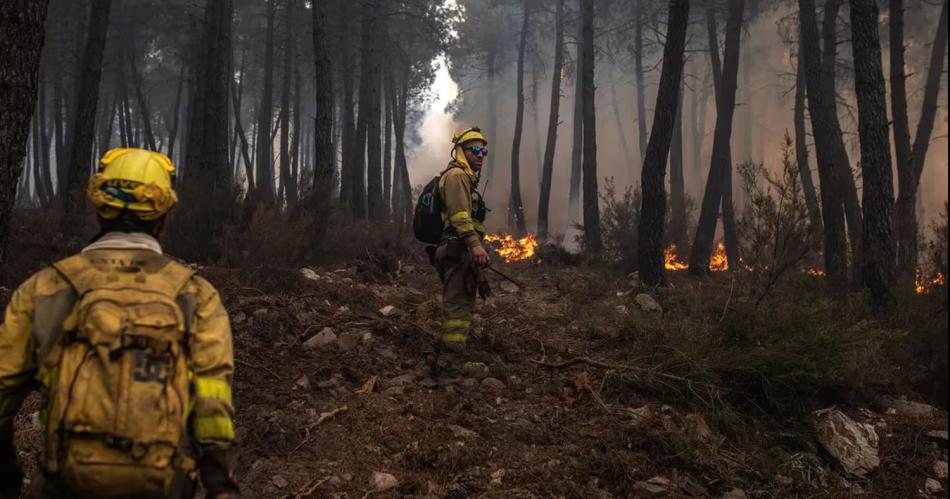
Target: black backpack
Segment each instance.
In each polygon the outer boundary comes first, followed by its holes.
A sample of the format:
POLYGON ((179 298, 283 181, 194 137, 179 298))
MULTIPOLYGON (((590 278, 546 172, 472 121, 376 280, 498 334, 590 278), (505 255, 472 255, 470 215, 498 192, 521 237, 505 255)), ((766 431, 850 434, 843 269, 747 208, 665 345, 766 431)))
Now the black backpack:
POLYGON ((443 232, 442 205, 439 193, 439 182, 441 175, 433 178, 429 183, 425 185, 417 201, 414 212, 413 227, 415 238, 421 242, 434 245, 440 242, 443 232))

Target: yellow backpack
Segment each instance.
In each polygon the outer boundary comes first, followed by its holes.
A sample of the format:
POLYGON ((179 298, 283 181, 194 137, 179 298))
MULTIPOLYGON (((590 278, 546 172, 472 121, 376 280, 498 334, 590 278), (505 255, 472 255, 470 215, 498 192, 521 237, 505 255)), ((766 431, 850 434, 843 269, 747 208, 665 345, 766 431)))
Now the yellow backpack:
POLYGON ((187 449, 187 420, 190 412, 189 375, 186 346, 188 319, 176 299, 193 274, 189 268, 155 255, 166 263, 156 272, 147 272, 136 266, 95 266, 81 254, 53 264, 76 292, 75 306, 64 322, 62 339, 55 345, 41 367, 40 376, 49 394, 46 417, 46 467, 59 477, 65 487, 79 497, 167 497, 186 480, 194 476, 195 463, 187 449))

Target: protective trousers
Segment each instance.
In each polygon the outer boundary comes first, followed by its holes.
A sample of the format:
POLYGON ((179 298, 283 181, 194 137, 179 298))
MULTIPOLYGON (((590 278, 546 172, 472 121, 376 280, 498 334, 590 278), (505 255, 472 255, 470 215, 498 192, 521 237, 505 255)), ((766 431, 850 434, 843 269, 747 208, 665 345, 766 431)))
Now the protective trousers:
POLYGON ((442 343, 446 346, 464 346, 468 338, 475 306, 477 283, 477 271, 473 262, 470 250, 463 241, 456 239, 451 239, 442 243, 435 251, 435 265, 443 285, 443 297, 444 315, 442 321, 442 343))

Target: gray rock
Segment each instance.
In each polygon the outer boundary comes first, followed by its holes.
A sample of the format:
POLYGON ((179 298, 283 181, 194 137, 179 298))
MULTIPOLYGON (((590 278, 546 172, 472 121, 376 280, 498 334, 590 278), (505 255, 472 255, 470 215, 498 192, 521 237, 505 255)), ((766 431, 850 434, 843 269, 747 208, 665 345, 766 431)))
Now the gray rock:
POLYGON ((320 276, 313 270, 309 268, 300 268, 300 272, 303 277, 309 280, 316 281, 320 280, 320 276))
POLYGON ((269 310, 266 308, 261 308, 254 310, 254 311, 252 315, 256 318, 261 318, 265 317, 269 314, 269 310))
POLYGON ((462 372, 469 376, 478 378, 482 378, 486 377, 489 373, 489 369, 487 365, 483 363, 479 362, 466 362, 462 367, 462 372))
POLYGON ((276 475, 272 477, 271 483, 276 487, 280 489, 286 488, 289 484, 287 479, 280 475, 276 475))
POLYGON ((308 349, 312 349, 325 347, 337 341, 337 336, 330 327, 325 327, 318 333, 306 340, 303 344, 304 347, 308 349))
POLYGON ((878 452, 878 436, 873 426, 868 424, 858 423, 837 409, 826 409, 815 413, 816 417, 815 422, 819 442, 839 463, 846 472, 857 477, 863 477, 878 467, 880 463, 878 452))
POLYGON ((381 392, 381 395, 389 397, 393 397, 400 396, 405 394, 405 388, 401 386, 394 386, 386 389, 381 392))
POLYGON ((654 298, 647 294, 643 293, 640 293, 635 296, 634 300, 644 311, 651 312, 657 312, 659 313, 663 311, 663 309, 660 305, 654 298))
POLYGON ((725 493, 722 497, 722 499, 747 499, 747 496, 744 490, 737 488, 735 488, 725 493))
POLYGON ((294 386, 306 390, 310 388, 311 386, 309 379, 305 374, 295 381, 294 386))
POLYGON ((389 380, 388 385, 391 386, 404 386, 413 383, 417 377, 411 373, 407 373, 393 378, 389 380))
POLYGON ((661 476, 657 476, 645 481, 636 482, 633 487, 636 497, 665 497, 670 495, 671 483, 667 478, 661 476))
POLYGON ((395 316, 393 315, 401 314, 400 310, 394 306, 389 305, 382 307, 378 312, 385 317, 395 316))
POLYGON ((927 494, 932 496, 944 493, 944 489, 940 482, 932 478, 927 478, 926 480, 924 489, 927 494))
POLYGON ((927 437, 932 440, 944 447, 947 447, 948 443, 948 431, 937 430, 927 432, 927 437))
POLYGON ((466 439, 471 438, 475 438, 477 435, 477 433, 473 431, 457 425, 448 425, 448 428, 453 434, 456 438, 464 438, 466 439))
POLYGON ((903 400, 893 400, 890 405, 890 408, 897 414, 901 416, 914 418, 933 417, 935 416, 937 412, 936 408, 930 405, 918 402, 903 400))
POLYGON ((361 334, 353 332, 346 332, 341 334, 340 334, 337 340, 337 345, 340 351, 345 352, 352 350, 360 344, 362 340, 361 334))
POLYGON ((481 385, 482 389, 493 392, 502 392, 506 390, 506 385, 500 380, 496 378, 489 377, 482 380, 481 385))
POLYGON ((948 477, 948 461, 938 461, 934 463, 933 470, 936 477, 941 480, 946 480, 948 477))
POLYGON ((373 472, 370 482, 371 486, 378 492, 386 491, 394 488, 398 486, 398 479, 393 475, 388 473, 378 472, 373 472))

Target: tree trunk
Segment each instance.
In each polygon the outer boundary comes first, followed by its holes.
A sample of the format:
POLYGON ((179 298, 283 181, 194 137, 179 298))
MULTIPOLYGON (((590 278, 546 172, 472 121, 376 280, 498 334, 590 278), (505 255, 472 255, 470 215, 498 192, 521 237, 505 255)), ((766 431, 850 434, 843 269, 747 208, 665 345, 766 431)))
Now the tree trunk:
MULTIPOLYGON (((381 7, 381 0, 372 0, 371 21, 371 32, 372 37, 369 41, 369 50, 363 53, 368 57, 367 76, 366 83, 368 87, 366 92, 368 113, 366 126, 367 138, 367 190, 366 194, 369 220, 379 222, 385 219, 387 211, 383 202, 382 171, 381 161, 382 157, 381 103, 382 99, 381 92, 382 73, 381 69, 380 42, 382 38, 379 33, 385 33, 385 22, 382 16, 381 7)), ((365 84, 361 80, 361 87, 365 84)))
POLYGON ((375 23, 373 19, 376 12, 376 5, 374 0, 370 0, 362 3, 361 12, 360 53, 360 67, 357 122, 355 139, 352 151, 353 155, 353 163, 350 206, 353 214, 357 219, 367 219, 367 171, 367 143, 370 124, 371 100, 373 83, 371 77, 375 46, 375 23))
POLYGON ((806 95, 812 126, 820 184, 822 219, 824 227, 824 266, 830 289, 840 292, 846 291, 847 269, 846 243, 844 220, 844 210, 841 191, 841 181, 836 167, 838 150, 835 144, 835 134, 840 135, 840 129, 836 126, 837 116, 828 116, 827 98, 833 99, 835 95, 828 95, 822 84, 822 72, 821 55, 814 0, 799 0, 800 36, 802 43, 802 57, 805 68, 806 95))
POLYGON ((804 197, 813 234, 821 234, 822 230, 821 212, 808 158, 807 138, 805 112, 805 97, 806 89, 804 64, 801 55, 803 50, 799 42, 799 58, 796 73, 796 89, 794 109, 795 147, 797 163, 804 197))
POLYGON ((275 194, 274 183, 272 143, 270 133, 272 124, 273 98, 273 82, 274 36, 276 8, 276 0, 269 0, 267 4, 267 23, 265 47, 264 77, 258 121, 256 147, 256 182, 257 192, 254 197, 256 201, 268 205, 273 204, 275 194))
POLYGON ((281 94, 281 107, 279 115, 279 122, 281 130, 279 167, 281 183, 281 191, 288 207, 294 206, 297 200, 296 183, 291 171, 290 134, 290 113, 293 54, 294 50, 294 0, 288 0, 285 7, 286 11, 285 26, 286 36, 284 42, 284 63, 281 94))
MULTIPOLYGON (((726 149, 723 153, 727 167, 722 179, 724 183, 721 202, 723 231, 724 235, 728 264, 731 269, 735 269, 738 265, 738 241, 733 200, 733 183, 731 145, 731 131, 730 138, 725 147, 726 149)), ((706 11, 706 19, 714 93, 717 106, 717 115, 718 117, 722 83, 722 63, 720 58, 715 4, 713 0, 707 0, 706 11)), ((716 226, 713 226, 713 234, 716 226)))
MULTIPOLYGON (((489 50, 487 72, 489 92, 488 105, 489 119, 488 134, 487 138, 490 145, 495 143, 497 135, 497 112, 496 99, 490 97, 496 95, 496 83, 497 75, 496 66, 498 48, 494 39, 489 50)), ((486 194, 491 186, 495 168, 492 158, 484 158, 482 173, 485 177, 484 190, 486 194)))
MULTIPOLYGON (((897 249, 899 285, 908 288, 913 285, 915 272, 918 266, 918 217, 915 206, 919 204, 918 189, 935 120, 948 35, 948 1, 944 0, 932 49, 919 120, 912 148, 907 156, 902 159, 900 149, 897 160, 899 193, 896 205, 895 222, 898 241, 897 249)), ((898 120, 903 119, 902 125, 907 128, 905 148, 910 148, 909 128, 907 122, 906 89, 894 86, 895 71, 900 71, 899 77, 904 81, 903 64, 894 63, 895 43, 900 49, 900 56, 903 61, 902 26, 898 28, 895 24, 894 2, 892 2, 891 12, 892 96, 894 100, 893 114, 895 122, 895 140, 899 146, 904 138, 898 137, 898 120), (898 106, 898 98, 903 102, 903 111, 898 106), (895 33, 900 35, 901 41, 895 41, 895 33)), ((896 21, 902 22, 902 17, 896 21)))
POLYGON ((293 196, 292 201, 295 206, 300 195, 299 189, 299 185, 302 180, 300 165, 301 116, 304 111, 301 104, 301 90, 300 67, 299 61, 295 57, 294 64, 294 89, 293 118, 291 140, 289 152, 291 159, 289 191, 293 196))
MULTIPOLYGON (((55 195, 51 178, 51 171, 52 167, 51 158, 51 137, 52 133, 49 129, 47 118, 49 117, 47 110, 48 90, 45 84, 39 82, 38 87, 38 105, 35 112, 38 113, 38 128, 40 147, 40 155, 38 172, 39 176, 37 184, 43 203, 44 208, 48 206, 54 201, 55 195)), ((42 82, 44 78, 41 75, 38 81, 42 82)))
POLYGON ((686 226, 685 183, 683 159, 683 86, 681 81, 675 109, 670 156, 670 190, 671 214, 670 241, 676 244, 678 248, 683 246, 686 236, 686 226))
POLYGON ((143 76, 139 70, 137 61, 138 54, 135 49, 133 34, 132 30, 128 28, 128 38, 127 55, 131 74, 135 87, 137 104, 138 102, 140 116, 143 124, 144 142, 147 148, 154 151, 157 151, 156 143, 152 129, 148 103, 146 98, 143 80, 143 76))
POLYGON ((836 152, 834 165, 839 184, 837 188, 843 201, 849 241, 852 252, 852 281, 858 289, 862 285, 860 276, 862 244, 861 240, 862 224, 861 208, 847 150, 841 130, 837 113, 836 71, 837 65, 837 21, 840 8, 845 0, 827 0, 824 8, 822 29, 823 53, 821 60, 821 84, 827 97, 824 101, 827 108, 825 113, 835 133, 831 137, 836 152))
POLYGON ((850 0, 850 6, 855 83, 859 117, 859 130, 863 192, 863 275, 865 286, 869 289, 873 307, 880 312, 886 311, 891 304, 895 265, 895 247, 892 231, 893 219, 893 180, 885 88, 881 58, 881 50, 878 29, 879 12, 876 0, 850 0))
POLYGON ((128 90, 124 76, 120 74, 118 78, 121 86, 120 99, 119 103, 121 111, 120 115, 126 131, 126 138, 127 142, 125 147, 137 147, 139 143, 136 137, 136 133, 133 124, 131 107, 128 96, 128 90))
POLYGON ((393 109, 392 102, 389 96, 391 81, 390 76, 390 56, 386 58, 385 68, 383 69, 384 77, 383 104, 384 102, 384 128, 383 133, 384 137, 383 150, 383 204, 385 211, 385 215, 387 219, 391 218, 392 212, 392 191, 393 187, 392 154, 393 114, 393 109))
POLYGON ((914 227, 913 235, 908 232, 909 226, 903 213, 907 209, 901 205, 907 202, 905 194, 913 180, 911 139, 907 111, 907 100, 904 49, 904 0, 889 0, 889 13, 890 80, 891 88, 891 103, 896 166, 900 193, 897 204, 895 223, 897 242, 897 285, 909 291, 914 284, 914 272, 916 268, 913 257, 908 254, 910 249, 916 251, 917 231, 914 227))
POLYGON ((524 209, 521 196, 520 179, 520 153, 524 120, 525 99, 524 94, 524 63, 527 40, 527 32, 530 20, 530 13, 527 0, 523 0, 523 19, 519 45, 517 68, 516 105, 515 126, 512 140, 511 161, 511 186, 508 209, 509 228, 514 230, 518 237, 522 237, 526 232, 524 209))
POLYGON ((56 190, 57 196, 55 202, 57 206, 62 206, 64 202, 66 194, 66 173, 68 166, 68 160, 66 150, 66 129, 64 108, 66 104, 63 94, 62 71, 58 69, 56 80, 53 85, 53 111, 52 115, 53 123, 53 137, 55 152, 57 173, 56 190))
POLYGON ((6 0, 0 3, 0 60, 5 61, 0 74, 0 120, 0 264, 7 262, 10 216, 16 200, 16 189, 21 175, 29 133, 31 115, 36 101, 41 49, 44 41, 47 0, 6 0))
POLYGON ((233 8, 231 0, 208 0, 205 9, 203 32, 198 61, 195 65, 195 90, 191 100, 185 161, 186 171, 190 180, 182 186, 183 196, 197 210, 201 210, 201 216, 188 221, 195 226, 190 229, 209 237, 216 233, 224 213, 214 211, 218 204, 230 195, 232 183, 229 153, 229 110, 232 105, 229 92, 233 79, 231 64, 231 23, 233 8))
POLYGON ((692 134, 692 170, 696 178, 701 182, 702 180, 702 151, 705 140, 707 111, 708 105, 710 81, 710 73, 706 71, 702 86, 692 93, 691 106, 693 109, 693 116, 691 123, 693 127, 692 134), (697 92, 701 92, 700 96, 697 96, 697 92))
POLYGON ((328 196, 332 188, 336 151, 333 142, 333 114, 334 110, 333 87, 333 70, 331 62, 327 29, 328 14, 326 1, 316 1, 313 6, 313 39, 316 71, 314 83, 316 96, 315 100, 316 114, 314 126, 314 188, 315 196, 328 196))
POLYGON ((584 240, 587 248, 595 257, 602 252, 599 206, 599 195, 597 173, 597 158, 594 72, 594 0, 583 0, 582 31, 583 60, 582 64, 584 129, 583 136, 583 206, 584 240))
POLYGON ((666 43, 664 47, 663 61, 652 129, 641 176, 642 197, 637 240, 638 268, 642 282, 650 287, 665 283, 663 239, 666 208, 665 171, 675 126, 680 126, 677 111, 681 106, 682 75, 690 6, 688 0, 670 0, 666 43))
POLYGON ((401 221, 403 226, 411 224, 413 217, 413 204, 411 200, 412 187, 409 178, 404 138, 407 119, 407 109, 409 89, 409 79, 411 68, 407 65, 402 72, 402 79, 399 89, 398 103, 394 86, 393 94, 395 117, 394 121, 395 141, 395 161, 396 175, 399 180, 399 208, 396 213, 397 221, 401 221))
MULTIPOLYGON (((581 15, 578 14, 577 43, 575 61, 575 77, 573 119, 571 163, 571 170, 569 192, 569 224, 573 225, 579 223, 580 209, 580 198, 582 171, 583 145, 583 81, 582 77, 583 65, 582 28, 581 15)), ((583 10, 583 0, 579 0, 579 13, 583 10)))
POLYGON ((356 123, 354 113, 355 101, 354 96, 355 76, 355 57, 353 49, 353 39, 357 31, 353 26, 353 16, 348 4, 344 16, 344 31, 342 35, 342 54, 343 102, 342 158, 340 196, 342 202, 349 205, 353 203, 353 185, 355 181, 356 139, 356 123))
POLYGON ((643 10, 644 6, 642 0, 636 0, 634 4, 634 31, 634 72, 636 89, 637 109, 637 123, 641 169, 645 160, 648 145, 647 142, 647 130, 645 102, 645 90, 643 62, 643 10))
POLYGON ((102 56, 108 29, 111 0, 92 0, 90 21, 84 53, 77 97, 77 106, 73 122, 71 126, 70 151, 66 176, 67 194, 64 231, 77 236, 82 229, 83 223, 83 191, 90 172, 95 125, 95 116, 98 104, 99 87, 102 68, 102 56))
MULTIPOLYGON (((717 120, 714 134, 712 158, 709 176, 707 180, 695 237, 691 250, 689 272, 701 276, 709 272, 709 261, 712 254, 719 204, 723 207, 723 223, 728 246, 732 245, 735 250, 735 241, 730 241, 730 233, 729 220, 731 205, 730 193, 732 181, 730 144, 736 95, 741 35, 741 26, 745 0, 730 0, 726 29, 726 36, 723 67, 717 101, 717 120)), ((734 270, 738 265, 738 255, 729 255, 729 267, 734 270)), ((718 52, 714 45, 713 51, 718 52)))
POLYGON ((564 47, 564 23, 563 14, 564 0, 557 0, 556 15, 555 46, 550 103, 550 110, 542 170, 542 179, 539 199, 538 222, 538 237, 542 240, 548 239, 549 231, 549 211, 555 152, 557 140, 557 131, 559 120, 559 115, 561 84, 561 76, 563 67, 564 47))
POLYGON ((249 153, 249 143, 243 126, 242 111, 243 89, 246 76, 245 67, 245 63, 246 49, 242 51, 241 64, 239 74, 239 81, 235 83, 233 78, 230 83, 231 87, 231 95, 235 124, 234 123, 236 133, 240 141, 240 149, 243 160, 245 174, 248 185, 247 190, 248 193, 254 193, 256 189, 254 174, 254 164, 251 158, 254 156, 249 153))
POLYGON ((636 164, 631 154, 629 145, 624 127, 622 113, 620 107, 617 89, 617 82, 614 74, 613 65, 609 69, 610 73, 609 77, 610 81, 610 93, 611 103, 614 121, 623 155, 623 161, 630 166, 636 164))
MULTIPOLYGON (((41 171, 43 168, 41 157, 42 139, 42 134, 40 130, 40 122, 42 119, 42 115, 39 109, 39 104, 42 99, 42 95, 38 95, 36 104, 30 124, 29 138, 29 142, 32 147, 32 165, 31 178, 36 194, 37 199, 42 207, 48 202, 42 189, 41 171)), ((42 80, 42 75, 38 75, 38 82, 42 80)), ((37 89, 42 88, 42 84, 40 82, 37 89)), ((25 176, 27 172, 23 172, 20 176, 25 176)), ((31 153, 28 149, 27 154, 31 153)))

